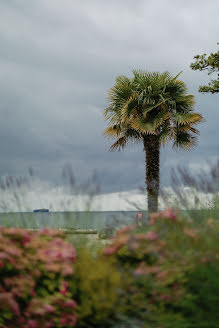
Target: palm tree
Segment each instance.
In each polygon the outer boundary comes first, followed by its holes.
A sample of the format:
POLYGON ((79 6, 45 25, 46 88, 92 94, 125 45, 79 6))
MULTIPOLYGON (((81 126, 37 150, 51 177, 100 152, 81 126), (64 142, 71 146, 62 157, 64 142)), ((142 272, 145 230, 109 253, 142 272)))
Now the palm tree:
POLYGON ((194 104, 194 96, 187 94, 187 88, 184 82, 178 79, 179 73, 176 77, 172 77, 167 71, 161 74, 157 72, 150 73, 139 70, 133 70, 134 77, 130 78, 122 75, 116 78, 115 85, 109 90, 108 95, 109 104, 104 113, 105 119, 108 120, 109 126, 104 132, 105 137, 116 138, 109 151, 119 150, 123 149, 130 140, 136 143, 143 142, 146 159, 146 180, 148 203, 148 211, 153 212, 158 210, 158 203, 160 172, 159 173, 160 155, 160 147, 166 145, 169 141, 173 140, 173 148, 180 148, 189 150, 196 145, 199 132, 194 126, 203 121, 203 117, 200 114, 193 112, 194 104))

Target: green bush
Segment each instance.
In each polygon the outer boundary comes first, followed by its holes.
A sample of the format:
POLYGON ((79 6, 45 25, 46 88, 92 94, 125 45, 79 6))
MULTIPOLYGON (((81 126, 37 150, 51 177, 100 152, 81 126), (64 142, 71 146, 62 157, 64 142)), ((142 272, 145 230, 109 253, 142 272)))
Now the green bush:
POLYGON ((15 328, 32 328, 73 327, 76 323, 75 309, 76 305, 69 288, 73 273, 73 263, 75 260, 75 250, 73 246, 63 240, 63 235, 56 231, 50 230, 43 230, 39 232, 33 231, 27 231, 17 228, 0 228, 0 327, 15 328))
POLYGON ((119 316, 122 312, 124 307, 123 303, 124 297, 122 292, 123 288, 123 282, 121 274, 117 270, 113 262, 114 260, 106 257, 102 254, 93 255, 91 250, 86 248, 84 249, 79 249, 77 259, 74 266, 74 273, 70 287, 77 303, 77 327, 100 327, 102 328, 111 327, 115 322, 119 320, 119 316))
POLYGON ((184 218, 177 213, 169 209, 163 212, 155 213, 150 216, 150 226, 139 232, 135 226, 126 227, 117 232, 111 243, 104 251, 105 255, 116 259, 118 268, 127 282, 126 291, 129 303, 129 315, 141 319, 144 323, 144 327, 181 328, 214 328, 219 327, 219 245, 218 241, 219 231, 219 222, 211 220, 205 221, 197 227, 192 221, 184 218))

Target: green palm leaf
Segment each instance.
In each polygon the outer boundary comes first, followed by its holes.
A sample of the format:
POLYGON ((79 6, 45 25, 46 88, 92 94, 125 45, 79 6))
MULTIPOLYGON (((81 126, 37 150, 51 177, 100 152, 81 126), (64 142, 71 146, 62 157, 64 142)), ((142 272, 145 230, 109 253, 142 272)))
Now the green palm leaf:
POLYGON ((124 149, 127 143, 127 138, 124 136, 120 137, 119 137, 115 143, 112 143, 114 144, 110 147, 110 151, 118 150, 119 152, 122 149, 124 149))
POLYGON ((195 113, 173 113, 172 116, 173 122, 174 120, 177 124, 182 125, 193 124, 197 124, 203 121, 203 117, 199 114, 195 113))
POLYGON ((174 139, 173 146, 174 149, 181 148, 181 149, 189 151, 197 145, 197 137, 187 132, 178 132, 175 137, 174 139))

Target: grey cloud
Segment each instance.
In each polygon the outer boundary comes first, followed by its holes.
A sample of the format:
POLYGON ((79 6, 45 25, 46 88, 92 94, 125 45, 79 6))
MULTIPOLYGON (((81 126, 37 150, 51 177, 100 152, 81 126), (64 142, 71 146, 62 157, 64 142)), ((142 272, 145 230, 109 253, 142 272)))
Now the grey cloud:
POLYGON ((0 111, 1 115, 0 138, 1 159, 0 174, 25 174, 29 166, 33 166, 41 178, 57 182, 63 166, 67 163, 71 164, 79 180, 89 176, 96 168, 100 173, 103 189, 108 192, 112 190, 129 190, 144 184, 145 175, 143 146, 129 146, 126 151, 119 153, 108 153, 111 142, 103 137, 102 133, 107 125, 103 117, 103 110, 106 106, 106 92, 113 84, 116 76, 122 74, 130 75, 133 68, 162 71, 168 70, 175 74, 183 70, 181 77, 188 85, 190 92, 196 95, 196 109, 206 117, 206 123, 200 126, 199 146, 192 153, 174 152, 169 146, 161 152, 161 175, 162 183, 168 183, 168 170, 171 163, 194 163, 213 156, 217 153, 218 143, 217 121, 219 117, 218 110, 218 96, 200 95, 197 91, 199 85, 205 83, 209 78, 206 74, 191 71, 189 67, 194 55, 204 52, 210 52, 216 49, 218 23, 217 16, 219 6, 216 0, 211 2, 211 6, 204 1, 153 1, 101 0, 87 1, 53 0, 32 2, 27 0, 0 2, 0 111))

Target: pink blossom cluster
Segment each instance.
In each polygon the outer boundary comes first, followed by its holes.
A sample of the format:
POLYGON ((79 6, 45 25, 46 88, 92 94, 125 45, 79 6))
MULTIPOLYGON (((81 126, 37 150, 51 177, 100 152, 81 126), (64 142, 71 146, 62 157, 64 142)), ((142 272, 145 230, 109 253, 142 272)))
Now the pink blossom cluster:
POLYGON ((149 219, 149 223, 150 225, 154 224, 157 220, 164 219, 168 219, 174 221, 178 220, 177 219, 178 212, 170 208, 166 209, 166 210, 154 213, 151 214, 149 219))
POLYGON ((71 277, 74 272, 74 262, 76 258, 75 248, 70 244, 65 241, 62 234, 56 230, 28 231, 17 228, 0 228, 0 315, 2 327, 12 328, 37 328, 74 327, 76 323, 76 317, 75 312, 76 304, 72 297, 71 291, 69 287, 71 277))
MULTIPOLYGON (((151 285, 165 285, 168 281, 172 273, 167 271, 164 269, 166 261, 168 262, 171 258, 175 256, 174 252, 169 252, 167 248, 167 242, 163 233, 155 223, 160 220, 170 220, 170 222, 176 222, 178 213, 171 209, 167 209, 166 211, 150 214, 149 226, 147 230, 142 232, 138 231, 136 226, 131 225, 120 229, 112 239, 110 244, 104 249, 104 254, 108 256, 115 256, 124 266, 129 268, 128 270, 136 277, 141 277, 146 276, 149 282, 151 279, 151 285)), ((177 288, 175 283, 174 288, 169 290, 166 294, 160 291, 156 286, 157 290, 151 292, 150 302, 169 302, 175 298, 183 295, 183 291, 181 288, 177 288)))

